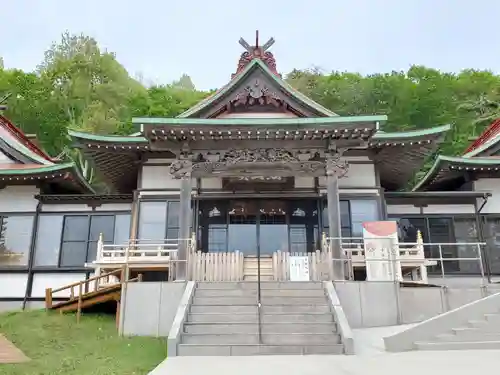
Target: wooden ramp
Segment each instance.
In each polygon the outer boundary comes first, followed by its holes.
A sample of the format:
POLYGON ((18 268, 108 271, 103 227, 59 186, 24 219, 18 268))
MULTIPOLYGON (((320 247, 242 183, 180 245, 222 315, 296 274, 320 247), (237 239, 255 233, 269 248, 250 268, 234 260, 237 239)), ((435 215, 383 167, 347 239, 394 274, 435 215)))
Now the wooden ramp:
POLYGON ((117 325, 119 320, 120 303, 122 286, 125 282, 138 282, 142 281, 142 275, 132 279, 126 280, 125 276, 126 274, 125 269, 119 269, 108 273, 100 275, 55 289, 50 288, 46 289, 45 304, 47 310, 55 310, 61 313, 68 312, 77 312, 77 321, 79 322, 82 310, 86 309, 99 304, 112 301, 116 302, 116 309, 117 325), (53 299, 57 297, 57 294, 64 294, 66 299, 57 302, 53 299))

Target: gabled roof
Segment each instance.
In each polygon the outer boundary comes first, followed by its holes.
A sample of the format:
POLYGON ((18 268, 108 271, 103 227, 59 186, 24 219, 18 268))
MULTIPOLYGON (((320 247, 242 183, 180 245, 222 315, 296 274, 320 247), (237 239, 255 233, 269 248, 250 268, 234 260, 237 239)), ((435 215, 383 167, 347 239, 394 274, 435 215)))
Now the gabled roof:
POLYGON ((439 155, 431 168, 427 173, 412 190, 414 191, 423 190, 440 190, 444 187, 449 190, 448 186, 455 185, 459 185, 465 183, 465 173, 489 173, 500 174, 500 157, 477 157, 471 158, 459 157, 455 157, 439 155))
POLYGON ((9 184, 20 184, 33 182, 41 180, 63 186, 65 190, 80 192, 94 192, 91 186, 81 174, 75 163, 58 163, 26 137, 20 129, 18 128, 4 116, 0 116, 0 151, 9 157, 14 163, 0 163, 0 181, 9 184))
POLYGON ((260 69, 266 77, 275 82, 282 91, 293 98, 306 107, 311 109, 318 116, 326 117, 337 116, 337 114, 322 106, 293 88, 280 77, 272 72, 266 64, 260 58, 255 58, 250 61, 243 71, 235 76, 231 81, 212 95, 206 98, 191 108, 179 115, 178 118, 196 117, 206 108, 214 105, 236 89, 240 83, 256 69, 260 69))

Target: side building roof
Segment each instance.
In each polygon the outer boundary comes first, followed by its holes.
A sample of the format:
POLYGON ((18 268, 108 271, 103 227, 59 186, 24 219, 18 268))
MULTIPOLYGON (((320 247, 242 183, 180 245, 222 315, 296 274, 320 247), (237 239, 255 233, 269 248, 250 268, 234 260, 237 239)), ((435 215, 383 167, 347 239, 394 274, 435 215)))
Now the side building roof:
POLYGON ((436 158, 433 165, 426 175, 421 179, 413 189, 414 191, 423 190, 431 191, 444 190, 455 190, 472 178, 485 177, 500 177, 500 119, 493 122, 481 135, 481 136, 470 145, 462 156, 447 156, 441 155, 436 158))
POLYGON ((58 163, 26 137, 21 130, 5 117, 0 115, 0 153, 5 156, 4 162, 0 162, 0 183, 4 185, 9 185, 32 184, 43 182, 52 185, 58 186, 60 190, 73 193, 94 193, 93 189, 80 172, 77 166, 73 163, 58 163))

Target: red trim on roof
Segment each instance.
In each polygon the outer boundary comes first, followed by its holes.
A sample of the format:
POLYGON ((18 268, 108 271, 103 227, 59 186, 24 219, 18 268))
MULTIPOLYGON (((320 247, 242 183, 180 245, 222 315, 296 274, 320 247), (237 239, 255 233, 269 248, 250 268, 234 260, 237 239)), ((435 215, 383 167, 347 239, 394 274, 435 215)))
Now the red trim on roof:
POLYGON ((495 137, 499 134, 500 134, 500 119, 497 119, 484 131, 478 139, 473 142, 465 152, 466 153, 468 153, 475 150, 489 141, 495 137))
POLYGON ((24 133, 9 120, 5 116, 0 115, 0 125, 4 126, 8 131, 16 137, 19 141, 33 152, 43 158, 51 162, 57 162, 42 150, 26 137, 24 133))

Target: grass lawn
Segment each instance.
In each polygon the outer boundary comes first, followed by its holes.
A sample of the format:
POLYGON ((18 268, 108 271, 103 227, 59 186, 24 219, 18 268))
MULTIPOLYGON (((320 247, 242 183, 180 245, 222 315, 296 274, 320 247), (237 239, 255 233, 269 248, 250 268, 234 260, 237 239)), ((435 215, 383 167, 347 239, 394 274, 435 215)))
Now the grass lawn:
POLYGON ((0 314, 0 331, 29 357, 31 361, 20 364, 0 364, 0 375, 51 375, 55 374, 78 375, 145 375, 166 358, 166 339, 138 337, 127 338, 118 336, 114 316, 83 314, 80 324, 76 324, 76 317, 71 314, 60 315, 56 313, 48 313, 42 310, 22 312, 13 312, 0 314))

